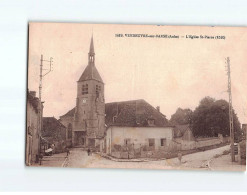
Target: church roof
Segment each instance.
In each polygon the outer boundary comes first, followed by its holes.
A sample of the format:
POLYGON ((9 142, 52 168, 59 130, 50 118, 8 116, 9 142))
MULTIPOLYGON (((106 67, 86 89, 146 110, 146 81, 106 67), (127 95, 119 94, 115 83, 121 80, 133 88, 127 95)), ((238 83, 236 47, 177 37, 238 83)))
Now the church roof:
POLYGON ((96 80, 103 83, 103 81, 97 69, 96 69, 95 65, 91 64, 89 64, 85 69, 80 78, 78 81, 79 82, 89 80, 96 80))
MULTIPOLYGON (((105 106, 105 115, 106 113, 105 122, 108 127, 112 125, 117 126, 124 126, 135 127, 139 126, 143 127, 148 126, 147 120, 151 118, 152 119, 154 119, 154 126, 159 127, 164 127, 169 126, 168 120, 167 120, 165 115, 164 115, 144 100, 140 99, 142 100, 135 100, 118 102, 106 103, 105 106)), ((73 117, 75 112, 75 108, 74 108, 61 117, 73 117)))
POLYGON ((97 69, 96 70, 94 59, 95 55, 94 48, 93 38, 92 36, 89 50, 88 56, 89 55, 89 61, 87 66, 81 76, 79 80, 77 81, 79 82, 89 80, 96 80, 103 83, 103 81, 97 69), (90 59, 91 57, 93 60, 90 59))
POLYGON ((75 112, 75 106, 74 108, 70 110, 65 114, 61 116, 60 115, 60 119, 62 117, 73 117, 75 112))

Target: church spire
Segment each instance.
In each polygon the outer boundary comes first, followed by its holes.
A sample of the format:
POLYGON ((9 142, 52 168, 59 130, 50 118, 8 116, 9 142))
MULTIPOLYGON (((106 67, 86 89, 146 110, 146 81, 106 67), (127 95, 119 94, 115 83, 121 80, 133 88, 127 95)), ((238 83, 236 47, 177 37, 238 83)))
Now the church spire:
POLYGON ((90 47, 88 55, 89 64, 95 65, 94 64, 95 60, 94 45, 93 40, 93 36, 92 34, 91 40, 90 47))

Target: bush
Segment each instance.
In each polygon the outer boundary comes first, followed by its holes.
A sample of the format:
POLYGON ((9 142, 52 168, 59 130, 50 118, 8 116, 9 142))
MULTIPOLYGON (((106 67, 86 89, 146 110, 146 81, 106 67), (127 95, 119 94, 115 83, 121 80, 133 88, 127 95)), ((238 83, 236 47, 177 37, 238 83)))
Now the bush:
POLYGON ((115 144, 113 146, 113 150, 116 151, 121 151, 121 147, 122 149, 121 145, 115 144))

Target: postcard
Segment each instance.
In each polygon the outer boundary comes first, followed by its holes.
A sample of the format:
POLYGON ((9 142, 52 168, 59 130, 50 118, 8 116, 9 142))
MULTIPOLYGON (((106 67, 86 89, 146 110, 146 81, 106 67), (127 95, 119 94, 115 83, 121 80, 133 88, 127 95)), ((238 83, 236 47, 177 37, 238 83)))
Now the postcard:
POLYGON ((28 70, 27 95, 25 164, 29 166, 42 167, 109 168, 159 169, 226 171, 246 171, 247 89, 247 27, 241 27, 142 25, 58 23, 43 23, 29 22, 28 51, 28 70))

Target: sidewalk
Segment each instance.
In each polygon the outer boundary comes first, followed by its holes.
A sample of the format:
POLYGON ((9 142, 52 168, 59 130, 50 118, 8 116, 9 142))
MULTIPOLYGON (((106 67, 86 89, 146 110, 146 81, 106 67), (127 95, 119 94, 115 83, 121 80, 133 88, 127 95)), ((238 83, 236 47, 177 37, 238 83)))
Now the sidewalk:
POLYGON ((41 163, 42 164, 37 166, 50 167, 64 167, 66 166, 68 161, 67 154, 68 153, 58 153, 60 154, 55 154, 51 156, 44 156, 41 162, 41 163))
POLYGON ((226 171, 246 171, 246 165, 240 165, 239 162, 233 162, 232 163, 230 154, 226 154, 228 155, 224 155, 217 157, 219 158, 213 158, 209 163, 209 167, 211 170, 226 171))

